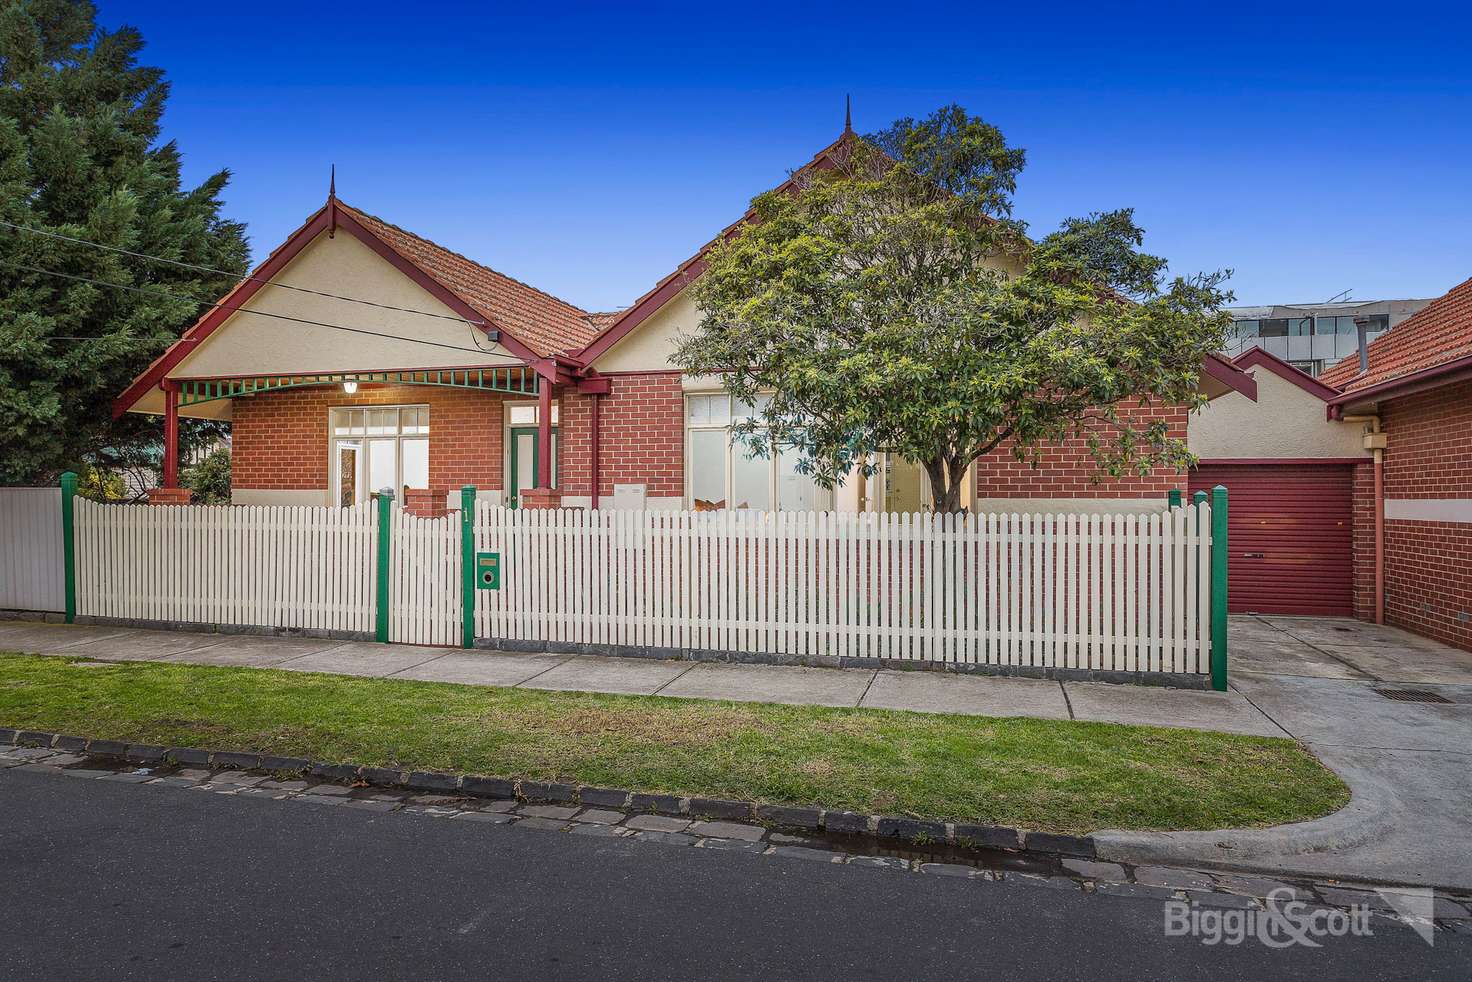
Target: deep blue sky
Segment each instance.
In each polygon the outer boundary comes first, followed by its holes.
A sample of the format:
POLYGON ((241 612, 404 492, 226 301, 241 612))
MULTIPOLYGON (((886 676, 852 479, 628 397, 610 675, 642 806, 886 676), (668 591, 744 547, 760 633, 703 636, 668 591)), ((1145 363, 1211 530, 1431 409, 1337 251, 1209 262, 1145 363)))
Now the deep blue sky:
POLYGON ((1154 250, 1183 272, 1232 266, 1239 303, 1312 302, 1351 288, 1360 299, 1437 295, 1472 273, 1472 15, 1421 4, 1276 4, 1084 5, 1070 12, 1062 3, 868 5, 858 0, 822 12, 807 4, 689 3, 624 9, 622 4, 315 3, 233 5, 101 1, 102 24, 132 23, 145 33, 147 62, 165 68, 174 86, 164 126, 184 151, 188 181, 229 166, 228 213, 247 223, 258 260, 325 199, 329 163, 336 163, 342 199, 591 310, 625 306, 742 212, 747 201, 838 135, 845 93, 851 91, 860 132, 955 101, 997 124, 1029 157, 1017 195, 1017 214, 1041 234, 1069 215, 1133 205, 1154 250))

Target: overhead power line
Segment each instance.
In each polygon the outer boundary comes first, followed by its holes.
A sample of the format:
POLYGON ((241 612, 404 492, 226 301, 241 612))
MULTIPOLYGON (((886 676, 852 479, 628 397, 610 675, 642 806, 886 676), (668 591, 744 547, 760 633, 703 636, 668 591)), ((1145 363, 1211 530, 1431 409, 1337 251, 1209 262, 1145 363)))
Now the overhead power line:
POLYGON ((0 219, 0 226, 113 253, 190 270, 226 276, 236 280, 254 282, 277 288, 383 309, 464 323, 479 327, 486 327, 486 321, 469 319, 454 315, 408 308, 277 282, 272 279, 248 275, 242 276, 231 271, 155 256, 78 238, 47 230, 13 223, 0 219))
MULTIPOLYGON (((254 315, 338 331, 478 354, 491 353, 478 346, 465 347, 429 340, 384 333, 264 311, 237 308, 233 313, 254 315)), ((224 303, 201 301, 181 294, 111 282, 0 259, 0 265, 87 284, 189 303, 214 309, 223 309, 224 303)), ((502 362, 508 365, 523 365, 520 359, 508 358, 502 362)), ((59 339, 73 339, 69 336, 59 339)))

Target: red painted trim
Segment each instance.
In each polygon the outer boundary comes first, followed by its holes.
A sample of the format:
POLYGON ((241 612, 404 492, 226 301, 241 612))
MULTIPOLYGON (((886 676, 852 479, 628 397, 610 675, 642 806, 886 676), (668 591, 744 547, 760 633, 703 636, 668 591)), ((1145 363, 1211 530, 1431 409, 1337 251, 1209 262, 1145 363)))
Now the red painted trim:
POLYGON ((113 403, 112 412, 114 420, 131 408, 194 349, 185 341, 198 342, 208 337, 243 304, 265 286, 265 281, 277 274, 314 238, 327 226, 328 218, 325 205, 269 256, 227 294, 219 306, 205 314, 147 368, 113 403))
POLYGON ((615 378, 630 377, 659 376, 681 375, 685 374, 678 369, 668 369, 637 370, 615 371, 598 371, 598 377, 611 379, 615 378))
POLYGON ((1200 458, 1196 466, 1214 466, 1247 465, 1253 466, 1274 465, 1296 466, 1313 465, 1346 466, 1373 463, 1372 457, 1336 457, 1314 458, 1309 457, 1253 458, 1200 458))
POLYGON ((538 399, 538 462, 535 489, 551 491, 552 487, 552 477, 555 467, 552 448, 551 399, 553 386, 549 384, 539 386, 538 399))
MULTIPOLYGON (((731 238, 754 216, 754 209, 748 209, 738 220, 730 225, 658 283, 575 355, 585 364, 590 364, 656 312, 706 269, 705 255, 719 242, 731 238)), ((814 168, 825 168, 835 166, 829 155, 847 140, 858 138, 846 132, 835 141, 817 153, 811 160, 775 189, 779 191, 791 188, 800 174, 814 168)))
POLYGON ((609 378, 599 376, 595 378, 579 379, 576 384, 577 390, 580 394, 591 395, 607 395, 611 389, 609 378))
POLYGON ((1257 387, 1255 379, 1227 360, 1215 354, 1208 354, 1203 361, 1202 370, 1204 374, 1213 378, 1232 389, 1244 395, 1252 401, 1257 402, 1257 387))
POLYGON ((473 307, 452 290, 412 261, 397 251, 392 245, 380 238, 356 219, 350 209, 338 211, 339 227, 348 230, 383 258, 459 315, 468 319, 485 321, 487 327, 499 331, 498 342, 514 355, 528 361, 543 357, 510 334, 488 314, 473 307))
POLYGON ((1381 383, 1363 388, 1344 392, 1331 400, 1331 407, 1336 408, 1367 402, 1375 402, 1407 395, 1455 383, 1472 377, 1472 355, 1466 355, 1447 362, 1381 383))
MULTIPOLYGON (((602 399, 600 394, 594 394, 591 399, 590 416, 590 438, 591 450, 590 473, 591 486, 590 493, 590 510, 597 510, 600 496, 600 463, 601 443, 600 424, 602 399)), ((604 392, 607 392, 607 383, 604 379, 604 392)))
POLYGON ((163 391, 165 396, 163 478, 163 487, 169 489, 178 489, 179 427, 179 390, 177 384, 166 380, 163 391))
POLYGON ((1340 390, 1318 380, 1262 348, 1254 347, 1233 359, 1232 364, 1242 370, 1257 367, 1263 367, 1306 392, 1326 402, 1340 395, 1340 390))
POLYGON ((220 306, 205 314, 136 379, 113 404, 113 419, 129 410, 192 350, 185 342, 196 343, 208 337, 263 287, 335 220, 337 228, 344 229, 456 313, 467 319, 484 322, 488 334, 491 328, 498 332, 497 340, 508 352, 526 361, 541 360, 542 356, 508 333, 487 314, 471 306, 452 290, 410 260, 356 219, 349 208, 337 208, 335 202, 320 209, 265 260, 227 294, 220 306))
POLYGON ((253 373, 241 375, 199 376, 170 376, 170 380, 178 382, 199 381, 227 381, 245 378, 281 378, 319 375, 430 372, 456 372, 513 369, 524 367, 516 364, 494 363, 488 364, 402 368, 340 369, 306 370, 277 373, 253 373))

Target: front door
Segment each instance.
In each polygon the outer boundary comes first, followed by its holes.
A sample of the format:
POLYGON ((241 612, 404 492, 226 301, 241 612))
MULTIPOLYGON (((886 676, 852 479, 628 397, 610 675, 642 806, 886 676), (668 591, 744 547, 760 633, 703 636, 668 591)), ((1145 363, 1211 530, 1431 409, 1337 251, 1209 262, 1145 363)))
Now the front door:
POLYGON ((916 513, 931 510, 928 476, 920 465, 894 454, 886 454, 884 467, 885 483, 884 511, 898 513, 916 513))
MULTIPOLYGON (((509 432, 509 482, 510 496, 508 502, 509 507, 518 507, 522 491, 536 487, 541 465, 539 459, 537 426, 512 427, 509 432)), ((555 465, 558 455, 558 432, 555 426, 552 431, 552 447, 554 466, 552 477, 552 486, 557 487, 559 474, 555 465)))

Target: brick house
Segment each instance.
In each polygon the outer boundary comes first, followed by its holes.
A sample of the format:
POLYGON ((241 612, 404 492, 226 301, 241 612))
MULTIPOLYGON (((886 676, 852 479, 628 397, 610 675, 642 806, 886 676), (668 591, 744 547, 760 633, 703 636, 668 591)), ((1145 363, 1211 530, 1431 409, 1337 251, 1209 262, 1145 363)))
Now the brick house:
MULTIPOLYGON (((231 421, 234 498, 236 504, 353 504, 388 486, 416 511, 435 514, 455 505, 461 485, 473 484, 493 500, 530 506, 883 510, 919 510, 927 499, 923 470, 903 460, 882 461, 880 474, 826 492, 795 471, 791 459, 751 460, 729 441, 726 426, 741 410, 723 393, 719 378, 686 377, 669 361, 675 337, 696 324, 698 314, 685 289, 703 271, 706 246, 622 312, 589 313, 344 203, 329 192, 328 201, 121 394, 113 409, 164 415, 166 442, 163 485, 149 495, 155 504, 188 501, 178 484, 177 431, 181 416, 231 421)), ((1018 499, 1067 499, 1071 508, 1158 509, 1178 479, 1171 471, 1096 485, 1089 482, 1082 447, 1063 446, 1041 474, 1022 474, 998 452, 974 470, 978 507, 1005 507, 1018 499)), ((1215 356, 1205 364, 1201 383, 1209 396, 1252 389, 1251 377, 1215 356)), ((1154 407, 1141 413, 1167 414, 1178 434, 1186 432, 1186 413, 1176 407, 1154 407)), ((851 134, 848 130, 803 167, 824 167, 851 134)), ((731 235, 746 216, 719 234, 731 235)))
POLYGON ((1325 370, 1320 379, 1339 391, 1327 403, 1331 419, 1363 423, 1377 460, 1355 484, 1357 533, 1355 615, 1402 627, 1472 651, 1472 279, 1457 285, 1396 328, 1365 346, 1364 358, 1351 357, 1325 370))

